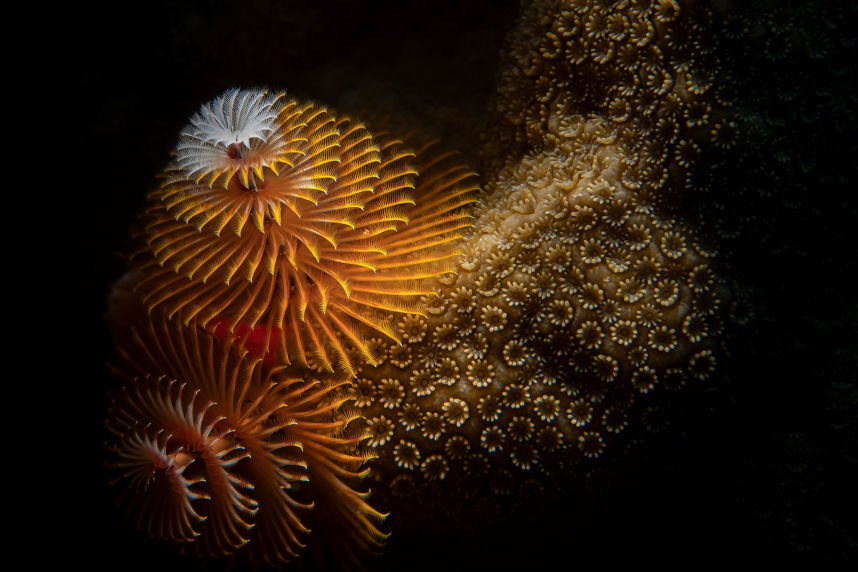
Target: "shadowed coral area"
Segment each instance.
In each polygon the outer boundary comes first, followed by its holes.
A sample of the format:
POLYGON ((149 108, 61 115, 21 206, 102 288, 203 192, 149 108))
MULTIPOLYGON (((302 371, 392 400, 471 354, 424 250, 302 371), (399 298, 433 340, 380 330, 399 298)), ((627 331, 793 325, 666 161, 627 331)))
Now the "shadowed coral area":
POLYGON ((563 133, 571 128, 564 124, 578 114, 599 116, 606 120, 615 136, 625 144, 626 183, 649 199, 661 198, 670 190, 686 193, 695 185, 688 183, 701 146, 707 146, 713 130, 725 130, 722 85, 716 82, 720 69, 712 44, 713 16, 709 8, 698 3, 669 0, 652 2, 548 1, 525 2, 517 28, 510 34, 500 70, 498 90, 485 140, 487 161, 498 168, 509 154, 502 149, 523 152, 530 148, 551 147, 563 140, 563 133))
POLYGON ((366 503, 366 496, 352 487, 363 475, 363 465, 370 456, 360 444, 368 435, 353 423, 357 415, 347 406, 342 384, 293 377, 281 367, 265 368, 260 359, 237 347, 237 339, 218 340, 195 325, 157 319, 134 336, 136 343, 125 352, 124 389, 115 395, 107 423, 113 438, 107 447, 112 457, 111 468, 129 517, 149 535, 177 544, 199 556, 227 556, 248 544, 252 559, 273 565, 296 558, 310 530, 304 525, 308 511, 321 509, 332 517, 320 522, 322 533, 336 536, 344 562, 363 550, 379 549, 385 537, 375 525, 384 517, 366 503))

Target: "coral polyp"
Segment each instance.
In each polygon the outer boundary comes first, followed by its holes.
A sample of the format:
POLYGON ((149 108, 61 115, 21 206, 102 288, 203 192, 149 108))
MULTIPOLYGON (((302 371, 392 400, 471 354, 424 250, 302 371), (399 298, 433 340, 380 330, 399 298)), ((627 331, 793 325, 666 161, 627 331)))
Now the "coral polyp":
POLYGON ((386 134, 372 134, 365 125, 320 106, 252 90, 230 91, 203 107, 180 136, 175 162, 165 171, 163 186, 151 193, 140 236, 143 244, 135 259, 141 278, 137 290, 147 310, 159 308, 188 322, 228 324, 228 329, 261 327, 268 333, 280 331, 274 352, 285 364, 313 365, 332 372, 336 367, 354 375, 353 357, 374 365, 378 354, 367 341, 368 332, 399 343, 390 315, 422 313, 421 297, 435 293, 427 280, 454 272, 455 243, 470 224, 467 208, 477 188, 475 176, 451 156, 435 153, 431 146, 414 149, 386 134))
POLYGON ((427 316, 408 316, 398 323, 405 344, 376 368, 362 368, 354 388, 357 405, 368 419, 385 419, 383 437, 372 437, 380 458, 376 466, 382 482, 404 475, 417 479, 429 478, 401 452, 414 450, 421 460, 434 456, 445 463, 444 479, 456 486, 472 477, 464 459, 447 455, 451 439, 489 456, 491 474, 507 470, 549 474, 603 455, 651 401, 661 399, 679 386, 708 379, 716 368, 715 342, 722 326, 719 305, 724 288, 709 254, 691 229, 677 218, 646 205, 620 181, 625 167, 605 121, 580 118, 568 147, 528 154, 519 163, 510 163, 486 189, 462 245, 463 254, 457 275, 441 278, 440 298, 427 301, 427 316))
POLYGON ((368 435, 352 423, 358 417, 347 406, 342 382, 323 382, 287 374, 282 367, 269 368, 237 345, 235 339, 218 340, 197 326, 163 320, 142 330, 125 356, 124 389, 115 398, 108 417, 110 464, 116 482, 125 489, 122 501, 131 519, 150 536, 175 543, 201 556, 226 556, 246 546, 254 560, 274 565, 297 557, 310 530, 306 523, 314 510, 331 517, 315 519, 323 528, 315 533, 345 542, 344 558, 362 550, 379 548, 385 537, 375 525, 383 518, 352 485, 366 473, 363 465, 371 456, 361 444, 368 435))

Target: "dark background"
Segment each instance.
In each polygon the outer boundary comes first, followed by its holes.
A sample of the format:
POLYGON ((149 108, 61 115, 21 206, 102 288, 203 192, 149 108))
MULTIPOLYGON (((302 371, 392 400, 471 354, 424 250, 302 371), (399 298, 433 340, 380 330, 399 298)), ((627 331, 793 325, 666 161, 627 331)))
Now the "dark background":
MULTIPOLYGON (((204 102, 231 86, 268 86, 382 120, 389 108, 408 123, 459 148, 474 165, 485 108, 494 88, 497 55, 518 11, 516 1, 354 2, 250 2, 177 3, 149 2, 129 14, 59 14, 57 79, 48 104, 69 109, 61 128, 75 134, 58 144, 65 157, 54 211, 61 220, 74 223, 57 249, 55 275, 62 277, 60 333, 50 337, 60 354, 38 353, 53 375, 49 391, 60 412, 51 414, 45 447, 36 526, 44 548, 31 553, 32 565, 53 561, 92 568, 135 570, 221 569, 222 563, 197 563, 139 535, 116 511, 103 467, 104 418, 113 381, 104 366, 113 356, 103 316, 110 283, 121 275, 128 228, 188 117, 204 102)), ((732 354, 712 388, 683 396, 671 425, 625 456, 607 460, 599 478, 559 484, 580 490, 563 504, 542 506, 481 530, 459 531, 455 524, 391 538, 385 556, 369 565, 383 570, 539 569, 557 559, 559 569, 653 565, 668 569, 792 562, 803 568, 844 568, 856 559, 856 517, 846 501, 858 467, 855 429, 857 318, 854 285, 837 257, 854 257, 851 247, 825 238, 849 236, 857 204, 844 188, 828 188, 818 202, 801 248, 821 256, 776 257, 764 263, 725 269, 757 292, 771 292, 760 320, 732 331, 732 354)), ((774 229, 790 247, 794 228, 774 229)))

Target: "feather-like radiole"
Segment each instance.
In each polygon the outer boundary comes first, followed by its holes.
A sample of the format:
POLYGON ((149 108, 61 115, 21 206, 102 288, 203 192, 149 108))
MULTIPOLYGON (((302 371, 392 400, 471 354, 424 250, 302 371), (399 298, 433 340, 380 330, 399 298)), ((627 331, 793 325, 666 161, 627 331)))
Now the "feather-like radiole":
POLYGON ((108 446, 117 483, 125 489, 122 500, 130 516, 148 535, 184 545, 202 556, 230 555, 247 543, 254 559, 273 565, 296 558, 310 531, 305 524, 309 510, 318 510, 334 516, 319 533, 349 540, 344 553, 378 549, 386 537, 376 526, 384 517, 367 503, 367 494, 351 488, 364 474, 363 464, 370 458, 361 443, 367 436, 350 423, 357 417, 348 407, 342 386, 348 382, 328 383, 288 375, 281 367, 266 367, 260 357, 254 357, 233 338, 219 339, 197 326, 160 318, 134 333, 135 341, 124 354, 124 390, 115 397, 107 423, 112 438, 108 446))
POLYGON ((364 335, 377 333, 399 343, 391 323, 391 314, 422 314, 421 297, 435 293, 428 280, 454 272, 455 242, 471 219, 466 207, 475 200, 476 176, 450 157, 434 153, 430 146, 413 152, 405 143, 385 134, 374 135, 362 124, 314 104, 302 103, 258 90, 233 90, 203 106, 181 135, 175 162, 165 173, 163 186, 151 194, 141 234, 143 245, 135 258, 142 279, 136 288, 147 310, 162 309, 170 316, 179 315, 185 323, 226 324, 231 333, 243 327, 264 329, 264 340, 275 339, 277 347, 269 347, 282 363, 314 364, 327 371, 342 370, 355 375, 354 357, 374 365, 377 360, 364 335))

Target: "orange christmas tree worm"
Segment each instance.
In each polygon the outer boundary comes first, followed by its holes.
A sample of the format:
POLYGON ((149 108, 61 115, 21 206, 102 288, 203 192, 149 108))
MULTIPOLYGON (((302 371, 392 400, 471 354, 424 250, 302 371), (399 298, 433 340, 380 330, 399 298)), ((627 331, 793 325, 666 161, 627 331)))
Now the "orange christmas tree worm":
POLYGON ((171 316, 180 312, 185 323, 195 319, 204 324, 227 324, 230 331, 242 326, 264 328, 266 344, 274 331, 278 358, 285 363, 314 363, 331 372, 336 366, 354 376, 352 347, 367 363, 375 364, 375 354, 366 341, 365 333, 376 333, 398 343, 389 315, 422 313, 420 297, 434 293, 426 280, 454 272, 455 242, 471 218, 464 207, 474 201, 475 177, 466 168, 415 152, 391 136, 374 136, 364 125, 312 103, 303 103, 260 90, 231 90, 201 108, 179 138, 175 161, 166 171, 162 187, 151 193, 141 235, 144 244, 135 260, 142 279, 136 287, 147 310, 162 308, 171 316))

